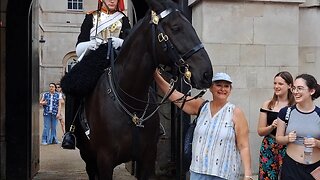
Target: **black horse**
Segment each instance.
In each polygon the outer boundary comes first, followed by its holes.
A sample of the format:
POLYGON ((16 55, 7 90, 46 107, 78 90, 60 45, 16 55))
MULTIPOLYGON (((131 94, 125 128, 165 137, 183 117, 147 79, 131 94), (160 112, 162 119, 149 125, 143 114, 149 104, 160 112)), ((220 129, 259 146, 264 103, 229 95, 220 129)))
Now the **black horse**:
MULTIPOLYGON (((137 23, 124 43, 119 54, 116 59, 116 61, 111 63, 111 67, 106 70, 99 79, 92 93, 85 98, 84 107, 86 116, 91 131, 88 139, 76 120, 76 125, 77 147, 79 148, 82 159, 86 162, 86 169, 90 179, 112 179, 113 171, 114 167, 124 162, 135 160, 138 168, 137 173, 137 179, 148 179, 154 171, 159 133, 159 117, 156 112, 157 108, 149 88, 153 80, 153 74, 156 68, 161 64, 170 66, 175 74, 183 73, 187 73, 186 81, 191 81, 192 86, 199 89, 208 88, 211 84, 212 72, 212 68, 209 57, 191 24, 178 9, 176 4, 169 0, 147 0, 150 10, 146 16, 137 23)), ((82 61, 93 56, 98 56, 100 52, 105 52, 106 46, 101 45, 101 47, 87 56, 82 61)), ((105 56, 109 57, 109 53, 105 56)))

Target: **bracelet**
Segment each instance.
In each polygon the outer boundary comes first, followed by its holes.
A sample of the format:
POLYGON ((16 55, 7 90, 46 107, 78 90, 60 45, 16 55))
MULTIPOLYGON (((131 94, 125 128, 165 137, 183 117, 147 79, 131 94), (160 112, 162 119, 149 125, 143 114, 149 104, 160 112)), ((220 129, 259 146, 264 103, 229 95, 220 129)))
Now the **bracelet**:
POLYGON ((247 179, 253 180, 253 177, 251 176, 243 176, 247 179))

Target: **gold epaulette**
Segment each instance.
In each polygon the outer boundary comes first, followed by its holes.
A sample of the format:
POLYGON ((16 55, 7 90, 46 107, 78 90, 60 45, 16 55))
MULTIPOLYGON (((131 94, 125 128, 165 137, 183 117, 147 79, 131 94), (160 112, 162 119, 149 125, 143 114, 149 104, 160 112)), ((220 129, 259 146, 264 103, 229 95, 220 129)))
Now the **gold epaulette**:
POLYGON ((97 10, 92 10, 94 11, 90 11, 85 14, 92 14, 97 13, 97 10))
MULTIPOLYGON (((97 10, 93 10, 86 13, 87 14, 93 14, 93 15, 97 13, 99 11, 97 10)), ((106 8, 102 8, 101 11, 107 14, 108 14, 108 10, 106 8)))

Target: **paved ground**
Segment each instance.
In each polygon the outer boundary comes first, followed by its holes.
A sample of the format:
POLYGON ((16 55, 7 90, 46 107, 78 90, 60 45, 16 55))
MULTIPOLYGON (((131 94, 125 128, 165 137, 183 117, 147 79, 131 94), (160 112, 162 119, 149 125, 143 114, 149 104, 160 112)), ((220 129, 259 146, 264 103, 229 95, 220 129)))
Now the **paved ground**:
MULTIPOLYGON (((78 150, 66 150, 61 148, 59 143, 54 145, 40 146, 40 170, 33 180, 62 180, 66 179, 71 180, 69 179, 76 180, 86 180, 88 179, 87 175, 85 171, 85 165, 81 158, 80 158, 78 150)), ((115 168, 114 175, 114 180, 134 180, 137 179, 130 175, 130 174, 125 168, 123 164, 115 168)))
MULTIPOLYGON (((78 149, 74 150, 66 150, 61 148, 61 144, 50 145, 40 146, 40 170, 37 175, 32 180, 86 180, 88 179, 87 175, 85 171, 85 165, 80 156, 78 149)), ((114 173, 114 180, 136 180, 135 176, 134 178, 125 168, 123 163, 115 168, 114 173)), ((58 123, 57 130, 58 137, 62 137, 62 133, 60 123, 58 123)), ((42 113, 40 110, 40 124, 39 122, 40 130, 40 135, 42 132, 42 113)), ((253 177, 256 180, 257 176, 253 177)), ((61 141, 63 140, 59 139, 61 141)))
MULTIPOLYGON (((55 144, 51 145, 40 145, 40 170, 37 174, 33 179, 34 180, 87 180, 88 178, 85 169, 85 165, 80 156, 78 149, 74 150, 66 150, 61 148, 61 144, 55 144)), ((134 178, 125 168, 123 163, 115 168, 114 173, 114 180, 136 180, 135 176, 134 178)), ((40 111, 40 120, 39 124, 40 128, 40 135, 42 132, 43 124, 42 115, 42 111, 40 111)), ((62 133, 60 123, 58 123, 57 127, 57 131, 58 137, 62 137, 62 133)), ((62 142, 62 138, 58 139, 62 142)))

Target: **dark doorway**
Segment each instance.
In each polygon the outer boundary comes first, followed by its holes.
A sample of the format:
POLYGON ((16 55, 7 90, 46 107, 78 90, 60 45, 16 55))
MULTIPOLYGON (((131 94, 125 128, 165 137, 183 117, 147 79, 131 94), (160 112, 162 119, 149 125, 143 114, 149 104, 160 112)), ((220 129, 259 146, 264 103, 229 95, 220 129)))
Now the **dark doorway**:
MULTIPOLYGON (((35 26, 36 17, 32 15, 31 0, 9 0, 7 6, 5 30, 5 44, 6 54, 5 59, 1 59, 1 64, 5 64, 5 75, 4 79, 5 99, 4 103, 5 109, 5 134, 6 158, 5 163, 6 172, 5 179, 31 179, 39 169, 39 140, 37 126, 39 110, 38 104, 39 90, 39 66, 37 52, 37 47, 31 43, 38 40, 33 30, 39 28, 31 28, 35 26)), ((4 40, 1 38, 2 44, 4 40)))

